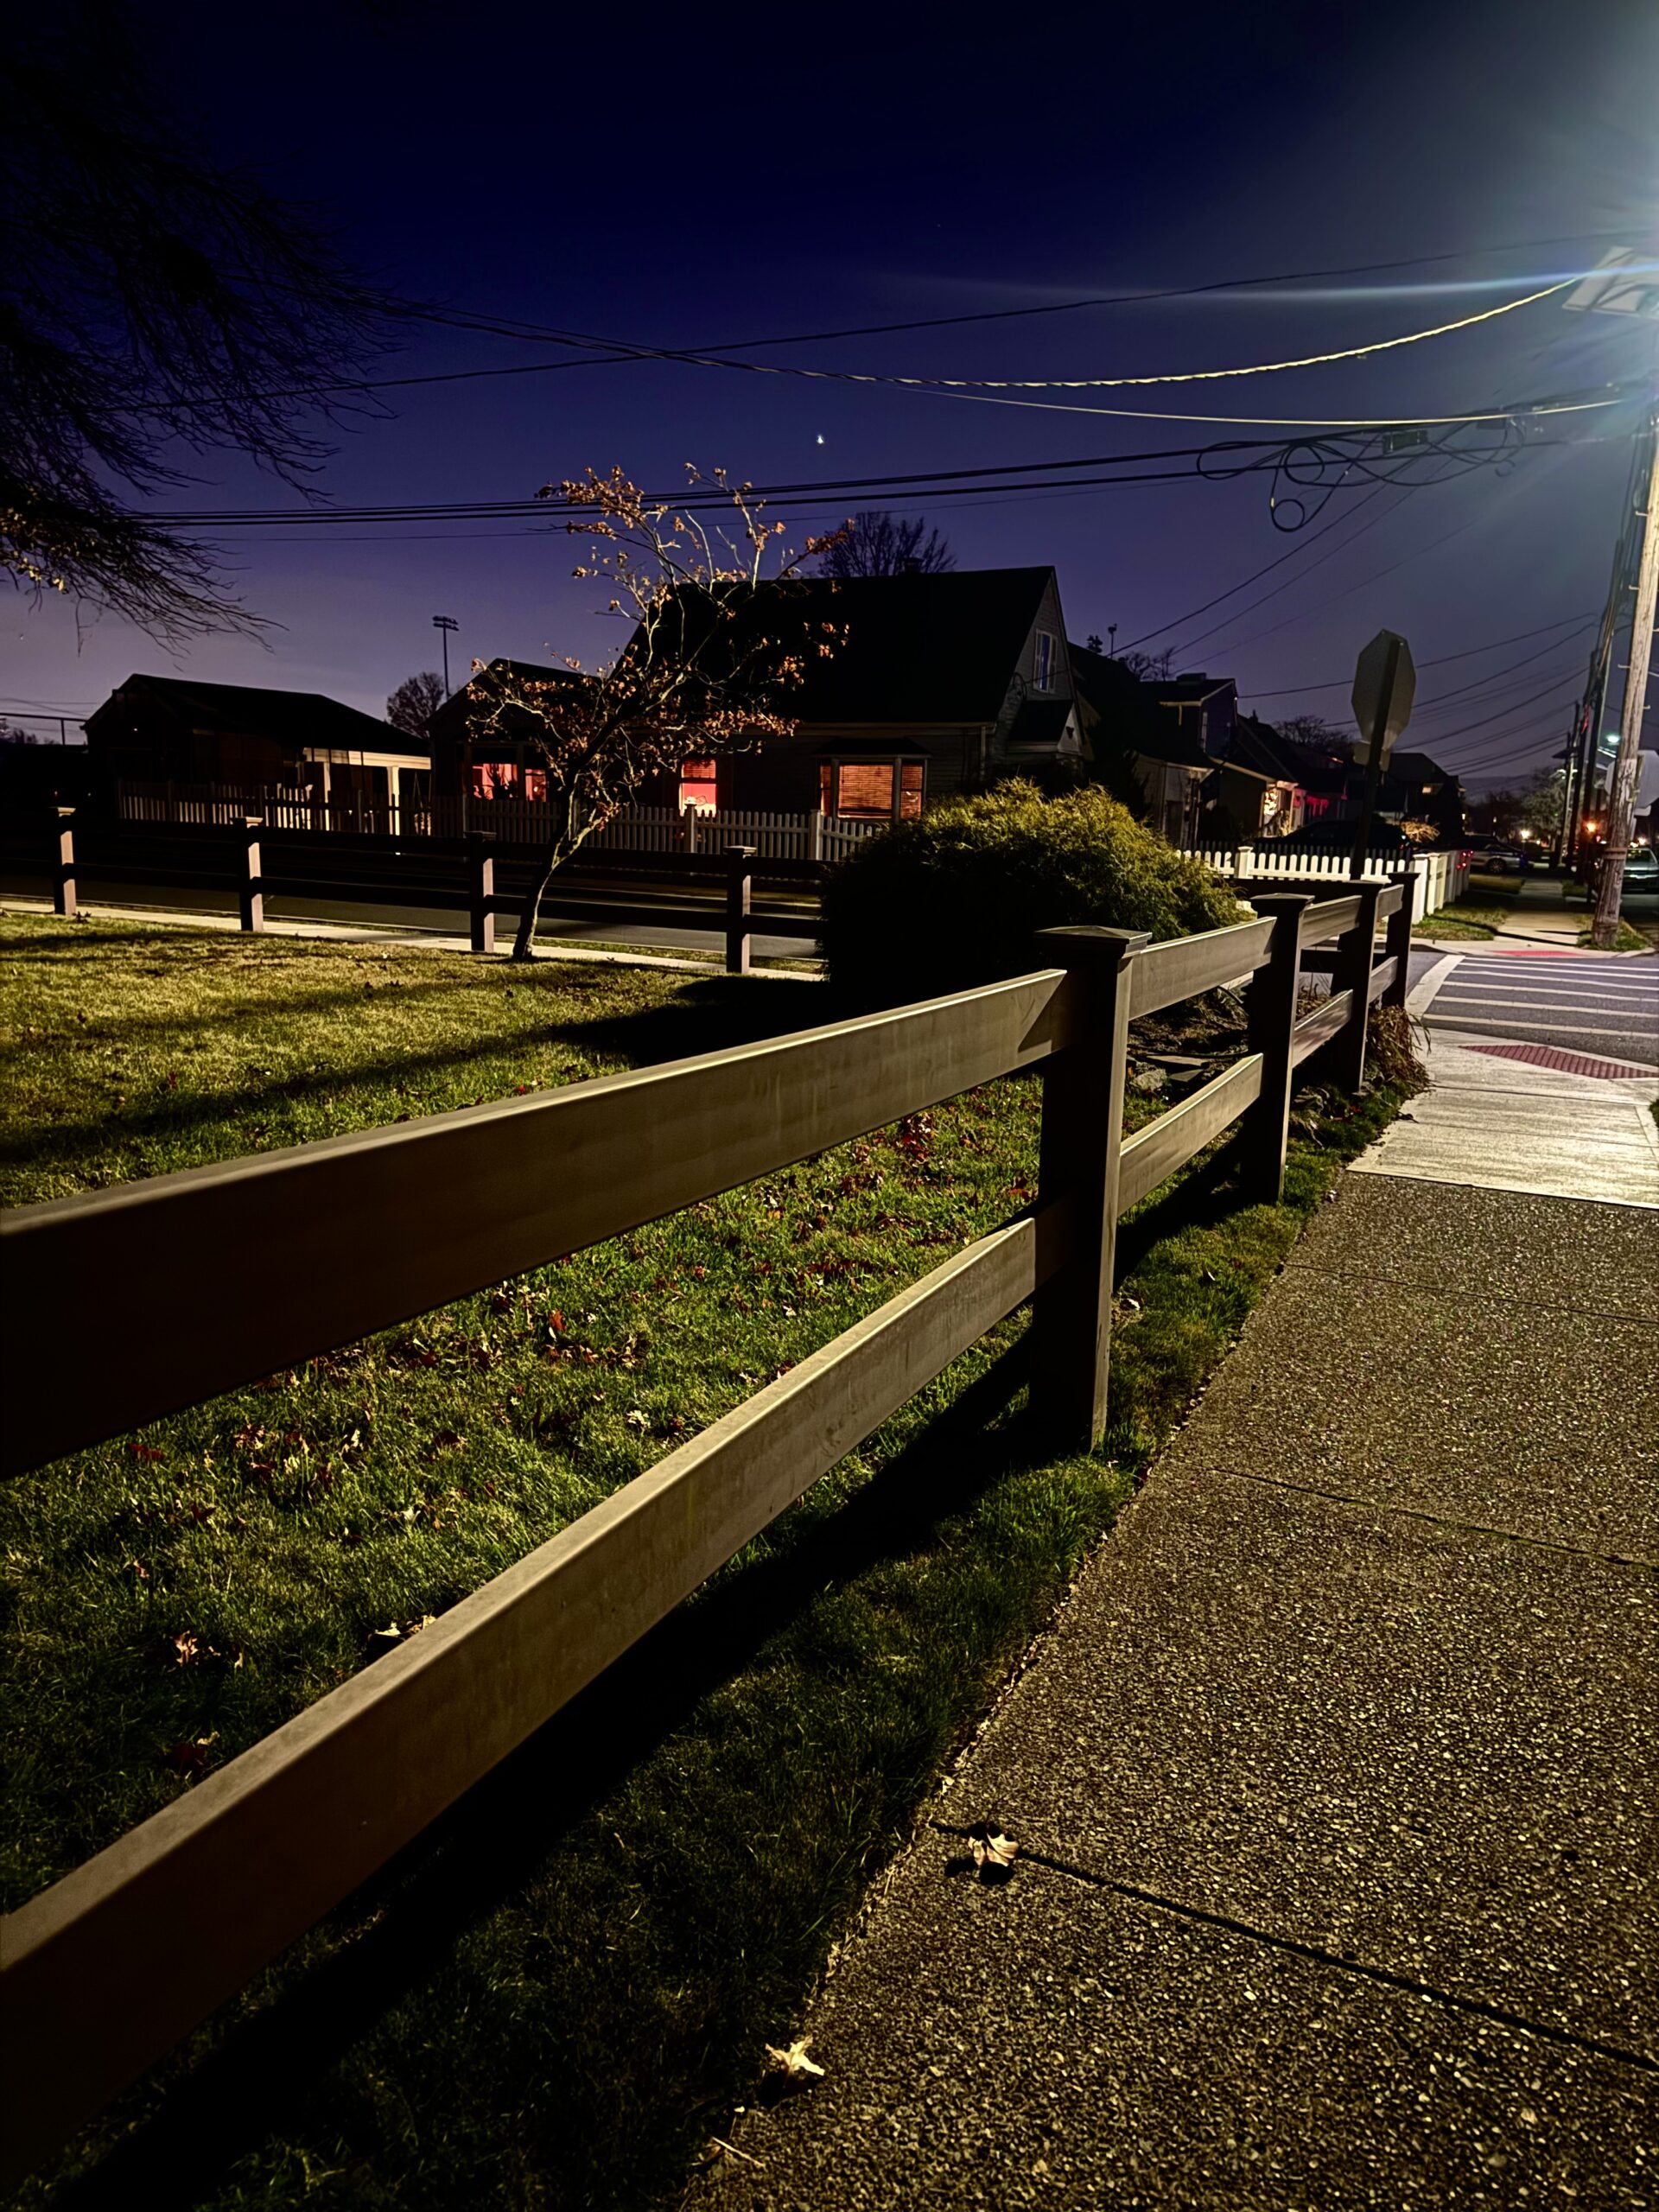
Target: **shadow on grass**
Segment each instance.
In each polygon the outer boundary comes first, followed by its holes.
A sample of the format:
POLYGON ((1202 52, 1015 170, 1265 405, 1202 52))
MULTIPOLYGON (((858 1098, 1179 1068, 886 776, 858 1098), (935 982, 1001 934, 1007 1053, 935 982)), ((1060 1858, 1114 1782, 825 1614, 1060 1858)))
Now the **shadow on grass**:
MULTIPOLYGON (((823 996, 810 997, 736 978, 691 982, 668 1005, 626 1014, 524 1027, 435 1050, 399 1053, 390 1046, 368 1060, 195 1096, 167 1091, 150 1109, 125 1109, 115 1119, 105 1113, 71 1122, 22 1128, 8 1141, 0 1141, 0 1160, 41 1166, 94 1153, 118 1134, 124 1143, 156 1141, 241 1114, 271 1111, 284 1104, 337 1094, 366 1083, 398 1084, 560 1043, 634 1069, 728 1049, 823 1024, 834 1017, 823 996)), ((464 984, 404 986, 409 991, 465 988, 464 984)), ((340 1006, 363 1002, 359 992, 340 994, 340 1006)), ((549 980, 548 988, 580 989, 580 983, 549 980)), ((102 1036, 108 1025, 89 1021, 86 1035, 102 1036)), ((184 1020, 165 1025, 184 1034, 192 1025, 184 1020)))
MULTIPOLYGON (((519 1891, 627 1778, 691 1719, 701 1701, 734 1678, 823 1591, 933 1542, 942 1522, 969 1508, 1002 1477, 1052 1458, 1027 1417, 1003 1418, 1028 1377, 1025 1338, 1002 1355, 826 1522, 804 1516, 775 1526, 766 1554, 722 1573, 645 1637, 356 1896, 347 1912, 372 1923, 294 1980, 187 2071, 136 2090, 130 2102, 162 2094, 153 2112, 113 2115, 123 2133, 97 2165, 53 2194, 54 2203, 86 2212, 145 2202, 189 2202, 276 2131, 292 2126, 327 2071, 404 2000, 442 1974, 451 1948, 519 1891)), ((575 2120, 585 2102, 579 2038, 573 2038, 569 2092, 544 2085, 575 2120)), ((678 2172, 680 2114, 665 2118, 664 2164, 678 2172)), ((586 2147, 573 2142, 570 2164, 582 2164, 586 2147)))

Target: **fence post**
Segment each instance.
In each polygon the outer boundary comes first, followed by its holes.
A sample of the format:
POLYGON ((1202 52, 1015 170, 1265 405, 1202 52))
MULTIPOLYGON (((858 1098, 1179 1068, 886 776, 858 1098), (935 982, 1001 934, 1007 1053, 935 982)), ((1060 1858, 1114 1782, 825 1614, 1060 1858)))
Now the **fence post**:
POLYGON ((1402 888, 1401 902, 1386 924, 1385 954, 1396 962, 1396 972, 1381 1002, 1389 1006, 1404 1007, 1409 986, 1408 969, 1415 905, 1416 874, 1415 868, 1394 872, 1391 880, 1402 888))
POLYGON ((1126 1085, 1130 963, 1148 941, 1147 935, 1108 927, 1048 928, 1036 934, 1037 958, 1072 970, 1081 988, 1077 1034, 1044 1073, 1039 1205, 1059 1202, 1066 1208, 1066 1259, 1058 1271, 1038 1294, 1033 1307, 1031 1406, 1039 1423, 1060 1451, 1092 1451, 1105 1430, 1122 1116, 1126 1085))
POLYGON ((1357 1093, 1363 1082, 1370 985, 1375 950, 1377 902, 1385 886, 1379 878, 1362 878, 1349 887, 1361 899, 1361 915, 1354 928, 1338 938, 1336 964, 1332 984, 1332 995, 1351 988, 1354 1000, 1349 1015, 1328 1047, 1331 1078, 1349 1093, 1357 1093))
POLYGON ((475 954, 493 954, 495 948, 494 861, 488 840, 482 831, 468 830, 464 838, 467 871, 470 927, 470 950, 475 954))
POLYGON ((698 812, 695 805, 687 805, 683 814, 684 850, 690 855, 695 855, 698 850, 698 812))
POLYGON ((57 857, 54 877, 53 903, 54 914, 73 919, 78 912, 74 839, 75 808, 60 806, 57 808, 57 857))
POLYGON ((726 930, 726 972, 732 974, 748 974, 751 967, 751 922, 753 885, 753 861, 757 848, 747 845, 733 845, 727 847, 728 867, 726 930))
POLYGON ((824 817, 822 809, 813 809, 808 816, 807 857, 813 863, 822 863, 823 857, 823 836, 824 817))
POLYGON ((240 926, 245 932, 263 933, 264 925, 261 842, 262 819, 255 816, 244 818, 241 832, 242 848, 238 887, 240 926))
POLYGON ((1274 923, 1267 962, 1256 969, 1246 988, 1247 1051, 1262 1055, 1262 1088, 1258 1097, 1241 1121, 1243 1179, 1254 1202, 1277 1205, 1282 1198, 1294 1071, 1291 1057, 1300 977, 1300 931, 1303 913, 1314 901, 1310 893, 1273 893, 1250 900, 1256 914, 1274 923))

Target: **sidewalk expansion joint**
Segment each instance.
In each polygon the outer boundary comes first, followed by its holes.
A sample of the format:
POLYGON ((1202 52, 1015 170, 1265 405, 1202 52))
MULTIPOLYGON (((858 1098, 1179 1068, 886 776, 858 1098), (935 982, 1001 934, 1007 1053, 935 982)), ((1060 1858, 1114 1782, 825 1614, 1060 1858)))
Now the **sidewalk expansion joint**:
POLYGON ((1330 1502, 1365 1511, 1412 1518, 1446 1529, 1506 1542, 1527 1548, 1583 1559, 1606 1567, 1634 1570, 1647 1578, 1659 1572, 1659 1560, 1637 1554, 1609 1554, 1586 1547, 1525 1535, 1509 1529, 1472 1522, 1453 1516, 1443 1515, 1358 1494, 1343 1492, 1307 1483, 1227 1469, 1226 1478, 1322 1498, 1330 1502))
MULTIPOLYGON (((1531 1292, 1509 1291, 1484 1285, 1479 1294, 1481 1300, 1525 1306, 1529 1308, 1572 1313, 1599 1320, 1630 1323, 1639 1327, 1659 1328, 1659 1312, 1641 1315, 1620 1309, 1584 1305, 1531 1292)), ((1424 1296, 1442 1299, 1467 1295, 1455 1285, 1431 1283, 1414 1274, 1397 1273, 1369 1265, 1356 1268, 1295 1255, 1286 1262, 1283 1272, 1298 1270, 1417 1287, 1424 1296)), ((1620 1205, 1618 1200, 1595 1200, 1589 1203, 1620 1205)), ((1563 1204, 1578 1204, 1585 1202, 1564 1199, 1563 1204)))
MULTIPOLYGON (((1033 1865, 1185 1922, 1216 1928, 1272 1950, 1433 2004, 1457 2013, 1475 2017, 1560 2046, 1596 2056, 1646 2074, 1659 2074, 1659 2058, 1600 2038, 1541 2023, 1480 1998, 1455 1994, 1428 1982, 1257 1927, 1234 1916, 1173 1899, 1137 1885, 1098 1874, 1021 1844, 1018 1864, 1033 1865)), ((937 1821, 928 1823, 940 1835, 969 1840, 970 1830, 937 1821)))

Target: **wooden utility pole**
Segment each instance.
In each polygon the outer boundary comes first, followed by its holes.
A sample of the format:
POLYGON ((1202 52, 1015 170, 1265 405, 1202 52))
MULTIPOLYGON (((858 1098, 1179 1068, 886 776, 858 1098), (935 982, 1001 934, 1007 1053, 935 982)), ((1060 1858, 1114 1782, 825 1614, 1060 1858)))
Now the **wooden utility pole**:
POLYGON ((1612 772, 1605 845, 1598 872, 1592 944, 1599 950, 1611 950, 1618 938, 1625 862, 1633 834, 1638 760, 1652 642, 1659 605, 1659 527, 1655 524, 1659 505, 1659 412, 1655 413, 1649 424, 1649 461, 1645 499, 1640 517, 1642 533, 1629 661, 1619 743, 1612 772))

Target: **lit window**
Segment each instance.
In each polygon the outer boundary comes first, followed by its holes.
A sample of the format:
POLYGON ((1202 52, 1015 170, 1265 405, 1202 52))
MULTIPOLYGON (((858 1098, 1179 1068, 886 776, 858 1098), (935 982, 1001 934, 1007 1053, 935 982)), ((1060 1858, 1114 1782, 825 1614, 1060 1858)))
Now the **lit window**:
POLYGON ((1053 689, 1056 639, 1052 634, 1039 630, 1035 634, 1035 668, 1033 687, 1038 691, 1047 692, 1053 689))
POLYGON ((865 818, 890 817, 893 812, 894 764, 890 762, 840 764, 837 772, 836 813, 842 816, 865 818))
POLYGON ((717 807, 717 764, 712 758, 685 760, 682 765, 679 789, 679 807, 682 813, 689 807, 701 811, 715 811, 717 807))
POLYGON ((918 817, 924 808, 925 763, 884 760, 821 764, 820 775, 821 809, 827 814, 857 819, 892 819, 894 813, 895 775, 898 779, 899 815, 902 818, 918 817))

